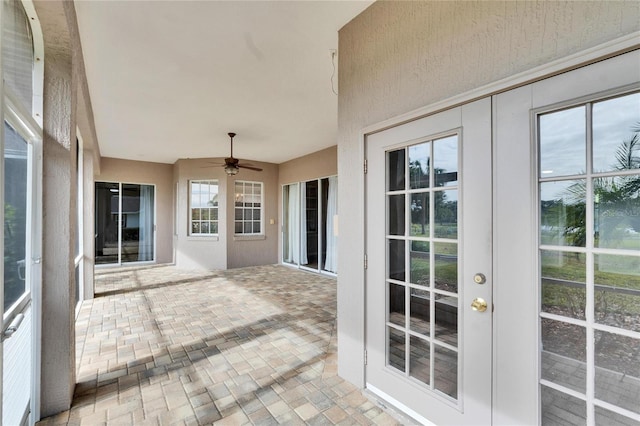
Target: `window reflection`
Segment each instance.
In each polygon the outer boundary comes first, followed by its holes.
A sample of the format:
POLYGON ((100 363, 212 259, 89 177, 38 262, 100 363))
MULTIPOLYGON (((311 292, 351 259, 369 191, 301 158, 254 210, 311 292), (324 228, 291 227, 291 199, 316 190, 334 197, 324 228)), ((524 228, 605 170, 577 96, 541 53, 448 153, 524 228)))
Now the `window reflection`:
POLYGON ((640 250, 640 175, 593 179, 594 214, 594 247, 640 250))
POLYGON ((640 130, 640 92, 629 95, 596 103, 593 106, 593 168, 594 172, 635 169, 640 168, 640 142, 637 137, 640 130))
MULTIPOLYGON (((541 115, 539 119, 540 147, 540 243, 546 247, 540 252, 541 348, 541 379, 573 390, 585 396, 590 388, 595 388, 595 398, 639 414, 638 405, 640 369, 637 359, 640 348, 640 340, 627 334, 640 331, 640 182, 640 93, 635 93, 566 110, 541 115), (589 128, 592 133, 591 158, 586 158, 587 140, 584 136, 589 128), (586 347, 593 347, 595 361, 586 358, 586 347), (581 179, 562 178, 569 175, 581 175, 581 179), (587 303, 587 294, 593 294, 593 302, 587 303), (588 377, 589 368, 596 374, 588 377), (568 318, 580 320, 579 325, 568 318)), ((542 424, 570 413, 584 419, 584 403, 564 393, 546 388, 542 382, 542 424)), ((618 420, 630 420, 596 407, 596 424, 613 424, 618 420)))
POLYGON ((410 189, 429 188, 430 164, 430 143, 428 142, 422 144, 409 147, 409 153, 410 189))
POLYGON ((458 182, 458 135, 455 135, 434 141, 434 170, 435 186, 455 186, 458 182))
POLYGON ((567 181, 545 182, 540 184, 540 206, 541 210, 540 229, 541 243, 545 245, 576 246, 585 247, 586 239, 586 192, 586 180, 576 180, 574 181, 567 181))
POLYGON ((586 114, 585 105, 575 108, 546 114, 539 116, 540 154, 540 177, 547 177, 583 174, 586 169, 586 114))
POLYGON ((5 145, 4 150, 4 165, 5 169, 4 198, 4 312, 18 300, 27 289, 25 283, 26 274, 25 255, 26 251, 27 209, 27 172, 28 146, 26 141, 10 126, 5 121, 4 126, 5 145))
POLYGON ((594 255, 595 289, 594 293, 595 311, 595 322, 633 331, 640 332, 640 257, 634 256, 600 255, 594 255))

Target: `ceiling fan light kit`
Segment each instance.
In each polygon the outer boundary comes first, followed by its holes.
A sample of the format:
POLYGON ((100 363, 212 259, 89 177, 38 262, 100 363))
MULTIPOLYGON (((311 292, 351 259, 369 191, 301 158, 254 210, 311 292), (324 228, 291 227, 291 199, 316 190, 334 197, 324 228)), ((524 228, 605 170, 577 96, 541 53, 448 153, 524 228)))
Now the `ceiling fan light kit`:
POLYGON ((236 175, 239 171, 239 169, 237 166, 230 164, 226 164, 224 167, 224 169, 227 175, 230 176, 236 175))

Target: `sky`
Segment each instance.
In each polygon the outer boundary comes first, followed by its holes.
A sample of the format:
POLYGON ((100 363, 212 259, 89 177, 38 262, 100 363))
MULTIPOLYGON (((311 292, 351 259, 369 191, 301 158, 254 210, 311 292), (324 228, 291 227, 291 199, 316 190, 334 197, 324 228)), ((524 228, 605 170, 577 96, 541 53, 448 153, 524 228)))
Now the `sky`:
MULTIPOLYGON (((587 140, 586 123, 586 106, 582 106, 547 114, 540 115, 540 177, 544 178, 577 174, 582 174, 587 170, 586 155, 587 140)), ((616 152, 622 142, 633 136, 632 127, 640 125, 640 92, 592 104, 593 106, 593 164, 595 172, 601 172, 615 170, 617 165, 616 152)))

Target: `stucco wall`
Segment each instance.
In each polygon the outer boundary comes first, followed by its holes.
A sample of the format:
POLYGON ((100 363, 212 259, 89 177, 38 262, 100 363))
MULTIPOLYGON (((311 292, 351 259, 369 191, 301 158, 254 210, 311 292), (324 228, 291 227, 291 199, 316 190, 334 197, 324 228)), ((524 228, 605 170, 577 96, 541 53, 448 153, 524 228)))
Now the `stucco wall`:
POLYGON ((281 186, 286 184, 324 177, 333 176, 337 174, 337 146, 334 146, 279 164, 279 185, 281 186))
POLYGON ((252 161, 253 165, 262 168, 262 173, 243 168, 235 177, 227 177, 222 166, 212 166, 212 163, 223 163, 225 159, 219 158, 180 160, 174 164, 174 186, 178 183, 178 210, 175 240, 176 254, 176 265, 181 268, 191 268, 212 270, 277 263, 278 222, 277 215, 277 187, 278 165, 252 161), (219 235, 214 238, 188 235, 189 214, 188 187, 189 180, 217 180, 219 185, 219 199, 224 201, 220 202, 219 214, 219 235), (236 180, 264 182, 264 237, 250 237, 246 239, 234 237, 234 189, 236 180), (275 220, 273 224, 269 224, 271 219, 275 220))
POLYGON ((171 263, 173 259, 173 239, 172 235, 173 229, 173 188, 172 184, 173 166, 168 164, 134 161, 103 157, 101 161, 100 174, 95 176, 95 181, 131 183, 138 184, 155 185, 156 221, 156 263, 171 263))
POLYGON ((339 31, 339 128, 338 139, 339 205, 352 207, 340 209, 340 229, 338 295, 338 343, 339 375, 356 384, 364 386, 364 272, 362 267, 364 252, 364 180, 361 165, 365 155, 359 132, 367 126, 456 95, 636 31, 640 20, 640 3, 634 1, 574 2, 392 2, 380 1, 375 3, 339 31))

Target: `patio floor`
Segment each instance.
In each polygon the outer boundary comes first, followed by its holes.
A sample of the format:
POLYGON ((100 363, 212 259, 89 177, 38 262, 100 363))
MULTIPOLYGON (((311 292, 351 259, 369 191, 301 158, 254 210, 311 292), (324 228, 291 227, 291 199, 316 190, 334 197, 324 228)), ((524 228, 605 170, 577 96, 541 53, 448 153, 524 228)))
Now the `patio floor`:
POLYGON ((39 425, 78 424, 194 425, 213 424, 379 424, 386 425, 403 423, 407 420, 382 408, 358 389, 337 376, 336 333, 336 280, 274 265, 212 272, 183 271, 171 266, 158 266, 143 268, 103 269, 96 272, 96 299, 84 302, 76 324, 78 381, 71 410, 41 421, 39 425))

